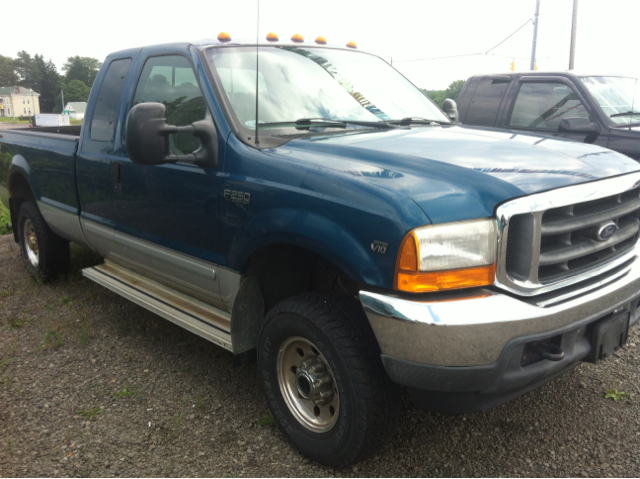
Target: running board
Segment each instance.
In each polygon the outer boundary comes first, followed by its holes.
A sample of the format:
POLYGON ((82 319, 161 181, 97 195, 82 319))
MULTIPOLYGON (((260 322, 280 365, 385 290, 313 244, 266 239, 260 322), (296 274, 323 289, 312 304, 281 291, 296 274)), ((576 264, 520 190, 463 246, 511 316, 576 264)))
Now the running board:
POLYGON ((232 352, 232 347, 230 331, 230 314, 186 295, 106 260, 104 264, 81 270, 84 276, 139 305, 208 340, 232 352))

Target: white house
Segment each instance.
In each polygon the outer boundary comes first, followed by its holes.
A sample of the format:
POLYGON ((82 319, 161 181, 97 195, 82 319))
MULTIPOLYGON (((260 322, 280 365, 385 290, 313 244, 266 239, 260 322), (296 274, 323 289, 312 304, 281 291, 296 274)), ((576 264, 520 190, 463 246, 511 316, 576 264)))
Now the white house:
POLYGON ((84 119, 85 111, 86 113, 87 102, 68 102, 64 108, 64 113, 69 112, 69 117, 73 119, 84 119))
POLYGON ((0 117, 12 117, 31 116, 40 113, 39 98, 40 94, 24 87, 14 86, 9 87, 0 87, 0 117))

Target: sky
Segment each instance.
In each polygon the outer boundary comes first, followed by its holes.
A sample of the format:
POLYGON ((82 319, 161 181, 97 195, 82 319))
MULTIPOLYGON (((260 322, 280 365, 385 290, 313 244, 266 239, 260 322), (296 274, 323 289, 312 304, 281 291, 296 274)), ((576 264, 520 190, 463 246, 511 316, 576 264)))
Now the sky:
MULTIPOLYGON (((14 57, 20 49, 52 59, 60 71, 67 57, 75 55, 94 57, 102 61, 110 52, 133 47, 177 41, 192 41, 216 37, 220 31, 228 31, 233 39, 256 39, 256 29, 261 39, 272 30, 284 40, 299 32, 310 43, 318 35, 324 35, 329 43, 344 46, 348 41, 356 41, 359 49, 376 54, 389 62, 420 88, 445 89, 451 82, 481 73, 508 72, 514 60, 516 72, 529 70, 532 46, 534 17, 536 0, 323 0, 314 2, 286 0, 190 0, 181 2, 156 0, 72 0, 31 0, 20 4, 16 18, 23 17, 23 22, 4 22, 0 42, 0 55, 14 57), (492 49, 527 22, 525 26, 505 42, 492 49)), ((640 75, 640 56, 637 52, 636 33, 640 9, 640 0, 579 0, 575 69, 588 72, 640 75)), ((568 70, 573 0, 540 0, 540 9, 536 59, 539 70, 568 70)))

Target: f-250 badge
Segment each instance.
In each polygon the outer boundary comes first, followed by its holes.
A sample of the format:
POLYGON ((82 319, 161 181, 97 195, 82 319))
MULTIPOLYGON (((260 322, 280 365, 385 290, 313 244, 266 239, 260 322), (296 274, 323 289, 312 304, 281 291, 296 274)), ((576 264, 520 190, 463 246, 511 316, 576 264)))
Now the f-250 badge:
POLYGON ((374 240, 371 245, 371 251, 375 253, 386 254, 387 249, 388 247, 388 243, 379 241, 378 240, 374 240))
POLYGON ((224 200, 228 202, 245 205, 249 205, 251 198, 251 194, 248 192, 237 191, 228 189, 224 189, 224 200))

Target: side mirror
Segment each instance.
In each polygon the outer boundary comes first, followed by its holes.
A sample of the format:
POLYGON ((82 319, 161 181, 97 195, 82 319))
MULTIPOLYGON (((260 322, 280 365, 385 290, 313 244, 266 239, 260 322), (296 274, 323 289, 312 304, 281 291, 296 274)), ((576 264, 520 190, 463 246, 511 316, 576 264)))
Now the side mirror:
POLYGON ((562 133, 590 133, 597 132, 597 126, 588 119, 586 118, 568 118, 561 120, 558 131, 562 133))
POLYGON ((579 133, 586 134, 584 141, 586 143, 594 143, 600 133, 600 127, 586 118, 569 118, 561 120, 559 127, 558 128, 558 132, 563 133, 579 133))
POLYGON ((209 118, 199 121, 187 126, 176 126, 168 125, 166 119, 166 106, 160 103, 141 103, 133 107, 128 114, 126 129, 126 147, 129 158, 135 163, 143 165, 158 165, 166 163, 185 162, 193 163, 203 168, 217 166, 218 147, 217 134, 213 121, 209 118), (193 153, 185 155, 174 155, 170 153, 169 144, 169 135, 176 133, 190 133, 201 141, 201 147, 193 153))
POLYGON ((456 102, 451 99, 445 99, 443 103, 443 110, 452 121, 456 123, 459 121, 459 116, 456 102))

